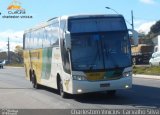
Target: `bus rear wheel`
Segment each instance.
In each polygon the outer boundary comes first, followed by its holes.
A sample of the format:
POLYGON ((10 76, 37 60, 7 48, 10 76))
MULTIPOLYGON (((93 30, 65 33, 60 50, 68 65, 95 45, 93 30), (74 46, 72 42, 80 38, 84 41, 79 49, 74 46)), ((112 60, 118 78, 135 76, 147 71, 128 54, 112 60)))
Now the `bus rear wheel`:
POLYGON ((40 86, 37 82, 36 77, 34 73, 32 73, 32 82, 33 88, 38 89, 40 88, 40 86))
POLYGON ((60 94, 62 98, 67 98, 67 94, 64 92, 63 87, 63 83, 61 79, 58 84, 60 85, 58 85, 59 87, 58 86, 59 94, 60 94))

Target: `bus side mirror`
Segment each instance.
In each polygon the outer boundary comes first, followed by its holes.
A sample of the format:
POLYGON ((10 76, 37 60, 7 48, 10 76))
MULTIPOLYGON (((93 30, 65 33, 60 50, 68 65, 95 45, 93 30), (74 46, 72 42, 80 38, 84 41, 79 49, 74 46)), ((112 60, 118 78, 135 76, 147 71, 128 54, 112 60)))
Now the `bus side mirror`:
POLYGON ((64 35, 65 39, 64 37, 65 41, 64 40, 65 44, 65 48, 68 50, 69 49, 70 51, 71 47, 71 39, 70 32, 69 31, 65 31, 64 35))
POLYGON ((139 33, 135 30, 131 29, 127 30, 132 33, 133 43, 133 45, 138 45, 138 41, 139 33))

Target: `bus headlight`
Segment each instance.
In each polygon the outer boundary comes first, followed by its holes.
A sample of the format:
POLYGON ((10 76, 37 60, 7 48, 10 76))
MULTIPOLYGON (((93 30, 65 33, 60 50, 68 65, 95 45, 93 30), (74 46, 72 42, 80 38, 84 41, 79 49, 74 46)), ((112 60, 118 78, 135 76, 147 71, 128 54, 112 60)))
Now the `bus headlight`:
POLYGON ((87 80, 85 76, 81 75, 74 75, 72 76, 74 81, 75 80, 83 81, 87 80))
POLYGON ((126 72, 124 72, 123 75, 123 77, 128 77, 132 76, 132 72, 130 71, 126 72))

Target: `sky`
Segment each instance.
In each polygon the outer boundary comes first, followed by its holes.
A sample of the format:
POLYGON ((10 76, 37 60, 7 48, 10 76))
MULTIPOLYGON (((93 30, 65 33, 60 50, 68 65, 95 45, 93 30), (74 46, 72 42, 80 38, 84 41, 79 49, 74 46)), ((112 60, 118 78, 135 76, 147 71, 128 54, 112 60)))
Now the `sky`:
MULTIPOLYGON (((1 11, 0 20, 0 51, 7 51, 7 43, 8 37, 10 38, 11 48, 13 51, 16 45, 22 45, 23 39, 22 41, 23 32, 27 29, 32 27, 51 18, 64 15, 77 14, 114 14, 116 13, 112 10, 107 9, 104 7, 109 7, 113 9, 120 14, 124 16, 127 21, 128 28, 132 27, 128 24, 131 23, 131 10, 133 10, 134 17, 134 21, 135 29, 140 32, 148 33, 150 31, 150 27, 157 21, 160 20, 160 11, 159 13, 160 5, 160 0, 17 0, 21 3, 20 5, 24 10, 25 8, 25 14, 9 14, 8 10, 7 9, 13 0, 0 0, 0 13, 1 11), (3 18, 3 16, 10 16, 8 15, 15 16, 13 15, 20 16, 32 16, 32 18, 3 18)), ((9 13, 14 13, 13 11, 9 13)))

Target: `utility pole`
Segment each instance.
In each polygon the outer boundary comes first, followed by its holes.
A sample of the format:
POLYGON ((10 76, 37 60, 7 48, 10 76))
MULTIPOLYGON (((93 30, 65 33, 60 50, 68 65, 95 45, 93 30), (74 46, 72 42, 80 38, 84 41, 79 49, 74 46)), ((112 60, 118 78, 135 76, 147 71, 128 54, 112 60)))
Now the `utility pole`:
POLYGON ((8 49, 8 62, 10 65, 10 41, 8 36, 8 45, 7 43, 8 49))
POLYGON ((131 12, 132 24, 131 23, 132 27, 132 30, 134 30, 134 21, 133 10, 131 10, 131 12))

